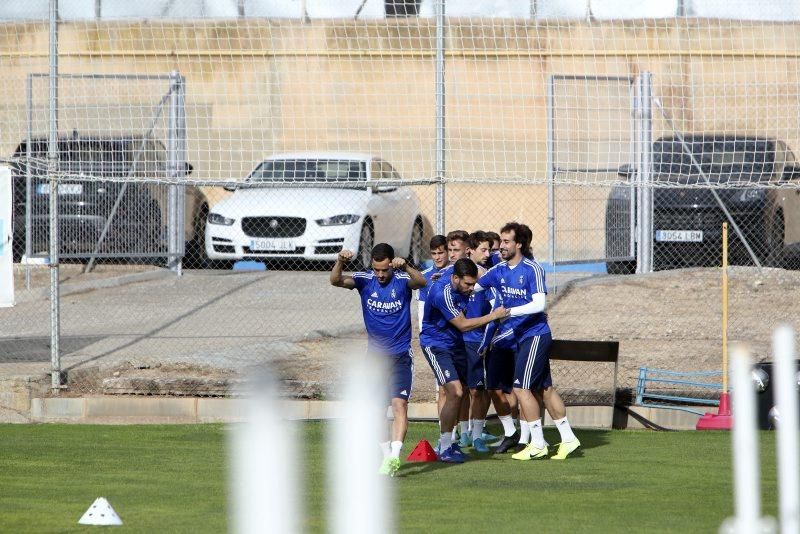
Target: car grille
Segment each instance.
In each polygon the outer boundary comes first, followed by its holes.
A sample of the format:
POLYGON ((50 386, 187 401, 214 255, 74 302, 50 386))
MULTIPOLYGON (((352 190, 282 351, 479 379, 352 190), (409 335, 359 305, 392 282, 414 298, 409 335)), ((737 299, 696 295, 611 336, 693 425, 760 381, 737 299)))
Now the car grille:
POLYGON ((244 246, 243 251, 245 255, 262 256, 289 255, 301 255, 306 251, 304 246, 297 247, 293 249, 287 250, 273 250, 265 251, 259 250, 254 252, 250 247, 244 246))
POLYGON ((304 234, 306 227, 306 219, 295 217, 246 217, 242 219, 242 227, 243 231, 247 236, 259 238, 283 238, 298 237, 304 234))
POLYGON ((654 225, 657 230, 715 230, 720 229, 724 216, 721 211, 706 211, 696 210, 686 211, 661 208, 654 213, 654 225))

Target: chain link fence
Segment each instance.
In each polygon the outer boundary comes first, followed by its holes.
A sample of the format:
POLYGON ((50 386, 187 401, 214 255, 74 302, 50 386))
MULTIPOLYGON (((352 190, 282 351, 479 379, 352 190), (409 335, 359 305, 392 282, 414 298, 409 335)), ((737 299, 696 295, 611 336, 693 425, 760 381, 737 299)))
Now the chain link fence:
MULTIPOLYGON (((418 266, 427 261, 430 236, 455 229, 496 231, 510 219, 525 222, 534 229, 533 253, 547 267, 550 321, 556 338, 620 342, 618 388, 633 389, 640 366, 680 370, 719 370, 721 357, 720 233, 723 220, 731 226, 730 338, 748 343, 762 359, 768 357, 771 331, 781 322, 797 323, 798 249, 800 238, 800 189, 793 151, 800 147, 799 100, 794 80, 800 68, 794 23, 670 19, 617 22, 413 17, 389 20, 156 20, 76 21, 60 25, 57 164, 48 160, 52 96, 48 83, 47 23, 1 25, 0 63, 8 74, 0 85, 6 104, 0 111, 0 146, 15 175, 14 266, 15 307, 0 308, 0 376, 40 379, 46 389, 53 372, 57 394, 226 395, 252 367, 269 363, 279 369, 289 395, 317 398, 336 396, 338 355, 366 343, 357 298, 328 284, 330 263, 343 248, 356 252, 353 270, 366 262, 372 243, 387 242, 418 266), (59 285, 50 286, 50 197, 55 196, 59 285)), ((609 371, 601 365, 562 363, 554 367, 556 383, 576 401, 608 387, 609 371)), ((426 364, 416 361, 416 399, 433 400, 437 388, 426 364)))

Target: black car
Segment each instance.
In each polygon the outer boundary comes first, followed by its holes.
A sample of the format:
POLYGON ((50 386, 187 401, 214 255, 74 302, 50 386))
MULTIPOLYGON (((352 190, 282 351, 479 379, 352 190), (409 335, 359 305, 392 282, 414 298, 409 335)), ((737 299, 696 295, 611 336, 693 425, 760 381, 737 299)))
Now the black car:
MULTIPOLYGON (((670 185, 653 188, 653 270, 692 266, 720 265, 722 224, 727 219, 706 181, 717 184, 716 191, 762 265, 785 266, 789 254, 800 242, 800 191, 797 187, 765 188, 766 184, 776 185, 794 183, 798 178, 795 156, 783 141, 771 138, 725 134, 696 134, 684 136, 684 140, 700 169, 692 162, 692 158, 677 137, 663 137, 653 143, 653 182, 670 185), (749 184, 763 184, 755 187, 749 184)), ((611 189, 606 208, 606 253, 608 258, 621 258, 630 254, 631 231, 630 220, 632 187, 618 186, 611 189)), ((729 226, 729 252, 732 264, 753 265, 752 259, 733 228, 729 226)), ((608 263, 608 272, 618 274, 627 274, 635 271, 636 266, 634 261, 613 261, 608 263)), ((635 169, 625 166, 620 169, 620 175, 630 180, 634 179, 635 169)))
MULTIPOLYGON (((82 136, 61 137, 58 142, 58 170, 63 176, 59 181, 57 190, 58 202, 59 253, 64 257, 85 258, 97 252, 99 257, 129 257, 139 255, 155 255, 166 252, 168 188, 151 180, 167 177, 166 152, 163 144, 159 141, 139 136, 82 136), (111 214, 115 203, 117 207, 112 218, 111 214)), ((30 174, 31 254, 46 254, 48 249, 50 184, 47 178, 48 141, 44 137, 20 142, 12 157, 14 196, 13 222, 14 232, 13 250, 15 259, 19 259, 26 249, 26 206, 28 198, 27 180, 30 174)), ((189 247, 197 240, 196 253, 204 253, 203 236, 208 204, 203 194, 196 187, 186 187, 186 240, 189 247)), ((192 170, 188 163, 184 167, 187 175, 192 170)))

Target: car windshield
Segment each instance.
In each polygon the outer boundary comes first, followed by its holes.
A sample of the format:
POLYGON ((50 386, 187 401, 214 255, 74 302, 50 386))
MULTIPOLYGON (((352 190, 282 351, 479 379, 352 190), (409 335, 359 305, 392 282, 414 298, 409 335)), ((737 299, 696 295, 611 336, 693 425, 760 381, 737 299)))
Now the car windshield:
MULTIPOLYGON (((119 176, 128 174, 133 163, 133 153, 140 152, 139 157, 136 161, 137 165, 144 165, 146 157, 144 152, 139 150, 142 140, 110 139, 61 139, 58 144, 59 150, 59 159, 58 168, 64 172, 77 174, 82 173, 105 176, 119 176)), ((44 162, 47 158, 48 152, 48 143, 43 140, 34 140, 31 144, 31 158, 44 162)), ((28 149, 27 143, 23 142, 16 148, 14 158, 26 158, 28 149)), ((35 175, 46 173, 46 163, 38 164, 31 162, 31 172, 35 175)))
MULTIPOLYGON (((769 176, 773 171, 775 163, 775 142, 767 139, 721 139, 685 138, 686 145, 704 173, 708 175, 715 175, 716 179, 722 180, 743 174, 769 176)), ((665 175, 688 176, 698 176, 700 172, 679 140, 670 138, 656 141, 653 145, 653 161, 655 173, 665 175)))
POLYGON ((288 159, 286 160, 270 160, 262 162, 249 176, 246 180, 255 182, 276 181, 304 181, 313 182, 362 181, 366 180, 366 163, 361 161, 326 159, 288 159))

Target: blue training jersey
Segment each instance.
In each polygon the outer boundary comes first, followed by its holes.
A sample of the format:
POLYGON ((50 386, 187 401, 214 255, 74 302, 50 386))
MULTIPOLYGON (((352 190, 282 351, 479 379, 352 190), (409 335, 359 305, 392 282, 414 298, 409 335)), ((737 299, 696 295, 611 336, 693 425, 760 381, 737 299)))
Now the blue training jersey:
POLYGON ((425 303, 420 342, 421 346, 428 346, 446 349, 452 349, 463 345, 463 337, 461 331, 448 321, 459 316, 467 307, 469 298, 461 294, 449 282, 445 284, 435 284, 430 288, 425 303))
MULTIPOLYGON (((488 270, 477 282, 484 288, 494 287, 501 293, 504 307, 509 308, 523 305, 532 301, 532 296, 537 293, 547 293, 545 281, 545 271, 535 260, 528 258, 523 258, 522 262, 511 268, 506 261, 502 262, 488 270)), ((504 326, 509 326, 513 328, 516 341, 520 342, 530 337, 551 333, 545 312, 527 315, 511 317, 504 322, 504 326)))
MULTIPOLYGON (((431 279, 436 273, 442 271, 434 266, 431 266, 421 272, 426 281, 426 286, 418 289, 417 297, 418 301, 423 302, 425 301, 430 287, 432 283, 431 279)), ((447 268, 446 265, 443 269, 447 268)))
POLYGON ((407 273, 396 271, 385 285, 380 284, 373 272, 355 272, 352 276, 361 299, 363 317, 369 341, 368 346, 370 350, 391 354, 407 354, 411 345, 411 325, 410 306, 413 293, 409 287, 410 277, 407 273))
MULTIPOLYGON (((493 299, 496 307, 502 303, 498 294, 494 288, 488 288, 487 290, 479 292, 474 292, 470 295, 465 313, 465 318, 474 318, 481 317, 489 313, 494 309, 491 302, 493 299)), ((483 343, 484 337, 491 324, 484 326, 463 333, 463 338, 465 343, 483 343)))

